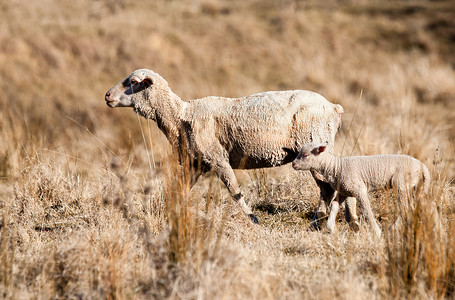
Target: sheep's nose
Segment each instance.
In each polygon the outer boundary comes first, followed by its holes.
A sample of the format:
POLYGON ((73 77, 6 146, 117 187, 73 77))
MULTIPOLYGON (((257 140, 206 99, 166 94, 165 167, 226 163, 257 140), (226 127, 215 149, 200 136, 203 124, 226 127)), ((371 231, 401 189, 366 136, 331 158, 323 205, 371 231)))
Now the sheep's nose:
POLYGON ((108 91, 105 95, 105 101, 109 101, 111 99, 109 99, 111 95, 110 91, 108 91))

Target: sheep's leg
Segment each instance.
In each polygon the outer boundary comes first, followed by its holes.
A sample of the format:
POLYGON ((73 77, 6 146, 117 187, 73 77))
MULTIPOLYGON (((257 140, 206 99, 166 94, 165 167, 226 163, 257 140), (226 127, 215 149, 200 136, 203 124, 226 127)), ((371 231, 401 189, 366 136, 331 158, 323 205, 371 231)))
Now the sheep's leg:
POLYGON ((231 195, 233 195, 234 200, 239 204, 242 210, 254 223, 258 223, 258 219, 253 213, 250 207, 245 203, 244 197, 241 193, 237 180, 233 171, 229 163, 225 162, 226 163, 217 163, 214 169, 217 175, 226 186, 231 195))
POLYGON ((357 215, 356 212, 356 198, 352 197, 345 197, 346 201, 345 202, 345 218, 350 227, 354 232, 358 232, 360 228, 357 215))
POLYGON ((375 219, 374 215, 371 208, 370 202, 368 197, 368 193, 366 188, 363 188, 356 196, 356 197, 359 201, 362 211, 362 212, 367 219, 371 226, 374 233, 379 238, 381 234, 381 230, 375 219))
POLYGON ((320 224, 320 220, 326 217, 327 206, 324 200, 322 199, 320 199, 317 209, 314 215, 311 224, 310 222, 309 230, 314 231, 312 230, 317 230, 317 231, 321 229, 320 224))

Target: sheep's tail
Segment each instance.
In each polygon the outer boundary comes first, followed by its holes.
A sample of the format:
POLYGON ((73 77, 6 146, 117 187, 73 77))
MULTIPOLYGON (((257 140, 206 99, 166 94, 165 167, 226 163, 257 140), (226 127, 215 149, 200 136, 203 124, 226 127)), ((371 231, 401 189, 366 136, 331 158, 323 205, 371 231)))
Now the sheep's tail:
POLYGON ((339 104, 335 104, 334 110, 338 113, 340 114, 344 113, 344 111, 343 107, 339 104))

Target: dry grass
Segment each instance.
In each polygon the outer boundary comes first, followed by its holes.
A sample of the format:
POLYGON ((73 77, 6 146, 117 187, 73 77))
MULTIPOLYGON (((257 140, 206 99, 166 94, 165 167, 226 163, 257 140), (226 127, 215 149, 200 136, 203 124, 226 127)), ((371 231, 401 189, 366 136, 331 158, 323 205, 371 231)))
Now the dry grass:
POLYGON ((387 1, 380 4, 373 1, 243 1, 69 1, 46 0, 37 2, 10 1, 0 4, 0 181, 0 297, 7 299, 178 299, 249 299, 418 298, 451 299, 455 297, 455 202, 455 131, 454 8, 449 1, 387 1), (337 137, 337 151, 343 155, 358 154, 401 153, 414 156, 428 165, 434 178, 430 196, 413 195, 411 209, 403 213, 403 226, 396 231, 387 230, 398 210, 393 193, 374 194, 372 205, 385 234, 382 240, 375 240, 363 220, 359 234, 351 232, 341 217, 336 234, 306 231, 318 201, 317 188, 307 174, 294 172, 287 166, 269 170, 236 171, 246 197, 261 220, 259 225, 252 224, 241 212, 217 178, 206 174, 191 191, 166 141, 155 125, 124 109, 111 110, 104 105, 103 96, 106 90, 138 67, 150 67, 164 76, 174 91, 185 100, 208 95, 241 96, 266 90, 289 89, 312 89, 345 108, 343 129, 337 137), (435 221, 428 206, 433 200, 437 205, 443 229, 435 221), (355 108, 357 113, 348 132, 355 108))

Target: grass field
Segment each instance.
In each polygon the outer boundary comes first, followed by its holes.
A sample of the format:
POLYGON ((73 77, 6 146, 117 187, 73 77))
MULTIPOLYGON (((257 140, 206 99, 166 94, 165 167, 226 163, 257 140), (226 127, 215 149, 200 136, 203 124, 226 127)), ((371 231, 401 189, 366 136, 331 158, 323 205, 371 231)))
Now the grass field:
POLYGON ((451 1, 380 1, 203 0, 193 1, 64 0, 12 1, 0 3, 0 298, 13 299, 384 299, 396 298, 455 299, 455 16, 455 7, 451 1), (307 172, 295 172, 289 165, 267 170, 235 171, 243 191, 261 222, 256 226, 246 218, 215 175, 204 176, 191 191, 178 175, 175 155, 154 123, 136 116, 131 109, 109 109, 103 100, 106 91, 137 68, 150 68, 164 76, 175 93, 185 100, 212 95, 236 97, 268 90, 309 89, 344 107, 343 126, 336 139, 336 155, 401 153, 416 157, 429 166, 433 179, 429 196, 412 195, 412 208, 403 213, 403 226, 397 231, 388 230, 399 209, 392 191, 371 195, 373 209, 385 235, 380 240, 373 237, 367 223, 362 218, 360 231, 354 234, 341 216, 335 233, 306 231, 319 200, 316 186, 307 172), (436 203, 442 227, 431 217, 430 203, 436 203))

